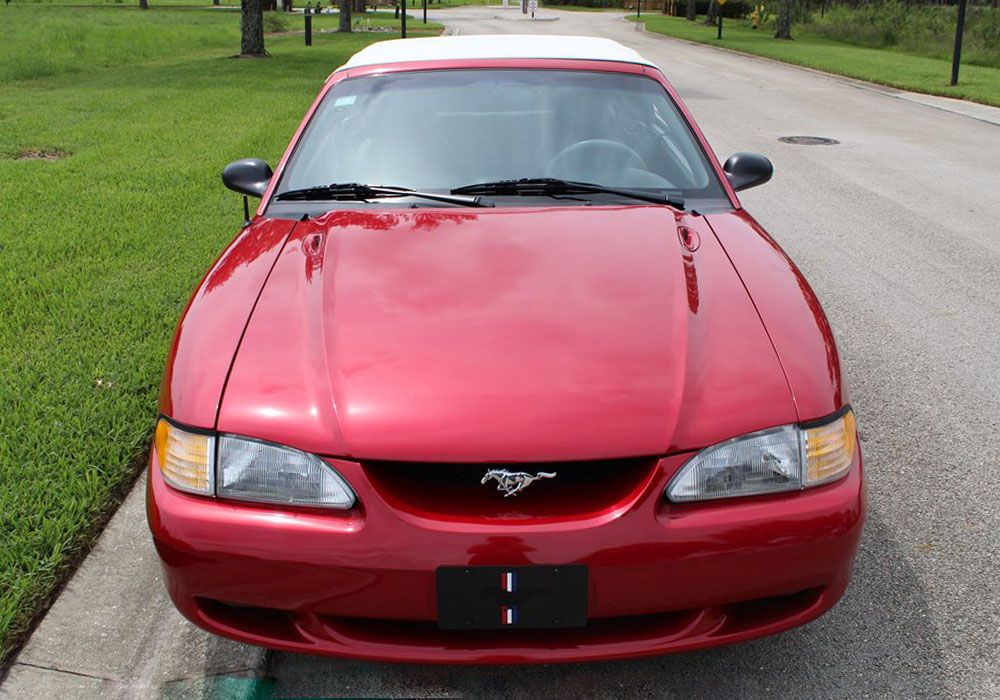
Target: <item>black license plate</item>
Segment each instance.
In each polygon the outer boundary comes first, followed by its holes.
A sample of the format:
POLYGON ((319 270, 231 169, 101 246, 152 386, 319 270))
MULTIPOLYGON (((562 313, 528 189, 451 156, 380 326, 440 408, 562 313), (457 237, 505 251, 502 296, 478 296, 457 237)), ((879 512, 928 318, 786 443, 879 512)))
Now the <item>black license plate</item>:
POLYGON ((560 628, 584 627, 587 621, 588 589, 588 571, 585 565, 499 567, 501 566, 439 567, 436 575, 438 614, 438 624, 441 629, 560 628))

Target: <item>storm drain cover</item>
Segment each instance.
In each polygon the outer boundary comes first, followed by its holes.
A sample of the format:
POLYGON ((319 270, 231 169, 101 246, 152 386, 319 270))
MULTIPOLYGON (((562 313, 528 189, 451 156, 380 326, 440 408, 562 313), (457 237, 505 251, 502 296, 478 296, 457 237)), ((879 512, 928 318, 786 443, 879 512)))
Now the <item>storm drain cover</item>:
POLYGON ((784 136, 777 139, 781 142, 797 145, 835 145, 841 142, 830 138, 811 136, 784 136))

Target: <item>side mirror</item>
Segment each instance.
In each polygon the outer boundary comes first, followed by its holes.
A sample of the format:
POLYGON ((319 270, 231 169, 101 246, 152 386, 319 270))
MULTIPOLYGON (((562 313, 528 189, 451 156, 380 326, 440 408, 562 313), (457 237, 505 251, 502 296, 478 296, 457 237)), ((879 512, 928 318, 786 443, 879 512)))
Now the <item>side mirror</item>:
POLYGON ((725 162, 723 169, 733 189, 739 191, 761 185, 769 181, 773 174, 773 165, 768 158, 760 154, 749 152, 741 152, 733 155, 725 162))
POLYGON ((226 187, 238 193, 261 198, 266 191, 273 172, 268 164, 262 160, 249 158, 235 161, 227 165, 222 172, 222 180, 226 187))

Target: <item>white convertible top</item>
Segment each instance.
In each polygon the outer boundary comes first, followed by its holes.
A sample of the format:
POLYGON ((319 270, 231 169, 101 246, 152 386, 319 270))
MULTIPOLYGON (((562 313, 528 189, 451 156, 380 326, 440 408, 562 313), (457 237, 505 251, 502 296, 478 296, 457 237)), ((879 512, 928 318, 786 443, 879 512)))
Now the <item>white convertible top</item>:
POLYGON ((557 35, 463 35, 457 36, 391 40, 374 43, 352 56, 338 71, 368 65, 418 61, 521 58, 534 59, 557 59, 615 61, 657 67, 635 51, 609 39, 593 37, 557 35))

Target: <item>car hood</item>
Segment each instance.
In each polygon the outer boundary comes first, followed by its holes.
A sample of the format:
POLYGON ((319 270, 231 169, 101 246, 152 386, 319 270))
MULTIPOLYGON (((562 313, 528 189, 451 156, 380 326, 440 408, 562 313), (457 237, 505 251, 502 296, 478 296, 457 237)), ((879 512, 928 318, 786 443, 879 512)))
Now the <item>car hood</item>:
POLYGON ((296 225, 273 268, 253 312, 230 372, 220 411, 218 429, 265 439, 323 454, 365 459, 421 461, 550 461, 652 455, 697 448, 751 430, 795 421, 794 407, 782 370, 756 311, 726 255, 703 218, 653 206, 538 209, 339 211, 296 225))

